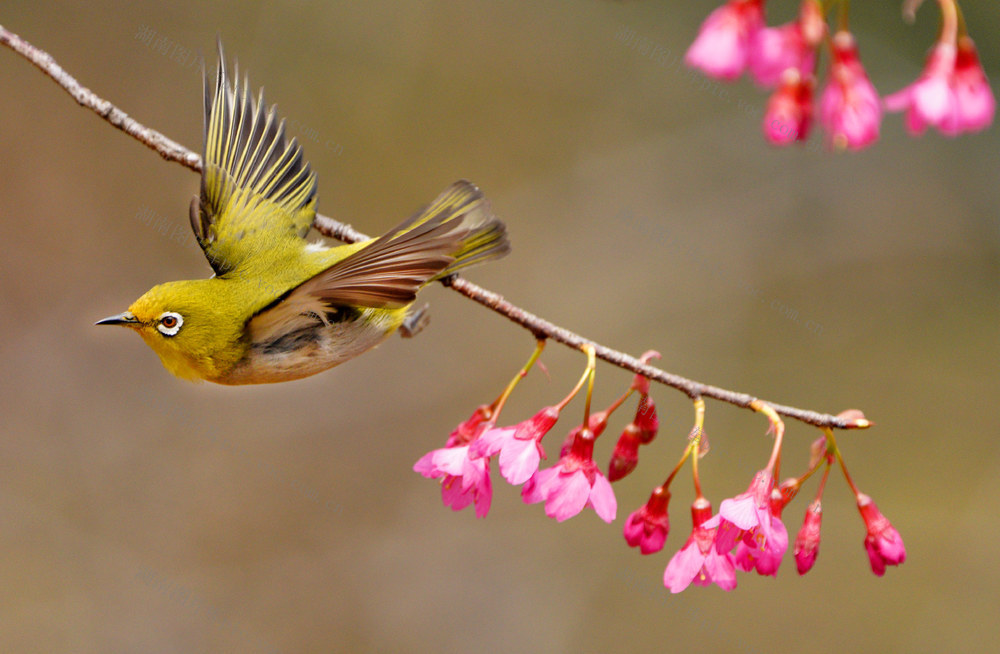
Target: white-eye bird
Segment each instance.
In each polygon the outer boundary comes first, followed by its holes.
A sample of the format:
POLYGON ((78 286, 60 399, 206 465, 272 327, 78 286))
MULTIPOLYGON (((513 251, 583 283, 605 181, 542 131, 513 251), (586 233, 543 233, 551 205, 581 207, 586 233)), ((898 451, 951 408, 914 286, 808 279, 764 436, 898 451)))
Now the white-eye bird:
POLYGON ((456 182, 424 209, 379 238, 328 248, 305 240, 316 211, 316 179, 296 140, 286 141, 283 120, 278 120, 274 106, 265 112, 262 90, 255 101, 249 94, 247 79, 228 82, 221 45, 213 90, 205 73, 205 136, 200 196, 193 198, 190 209, 191 226, 216 275, 206 279, 169 282, 153 287, 122 313, 97 322, 133 328, 159 356, 164 366, 177 377, 227 384, 271 383, 298 379, 326 370, 375 346, 400 327, 421 288, 464 267, 508 254, 510 248, 504 225, 493 213, 478 188, 467 181, 456 182))

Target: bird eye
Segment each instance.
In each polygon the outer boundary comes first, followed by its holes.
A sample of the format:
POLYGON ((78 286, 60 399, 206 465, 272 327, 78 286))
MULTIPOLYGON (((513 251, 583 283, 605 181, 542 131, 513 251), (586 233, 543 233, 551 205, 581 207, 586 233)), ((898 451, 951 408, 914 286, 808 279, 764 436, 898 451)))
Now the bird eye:
POLYGON ((166 336, 172 336, 176 335, 183 324, 183 317, 179 314, 175 312, 166 312, 159 317, 157 329, 160 333, 166 336))

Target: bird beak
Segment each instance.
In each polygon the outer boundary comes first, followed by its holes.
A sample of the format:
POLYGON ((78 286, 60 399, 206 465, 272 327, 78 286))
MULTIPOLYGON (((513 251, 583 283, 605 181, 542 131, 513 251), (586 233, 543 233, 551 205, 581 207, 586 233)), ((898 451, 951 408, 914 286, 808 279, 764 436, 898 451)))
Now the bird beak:
POLYGON ((139 322, 130 312, 126 311, 126 312, 105 318, 96 322, 95 325, 125 325, 127 326, 140 324, 139 322))

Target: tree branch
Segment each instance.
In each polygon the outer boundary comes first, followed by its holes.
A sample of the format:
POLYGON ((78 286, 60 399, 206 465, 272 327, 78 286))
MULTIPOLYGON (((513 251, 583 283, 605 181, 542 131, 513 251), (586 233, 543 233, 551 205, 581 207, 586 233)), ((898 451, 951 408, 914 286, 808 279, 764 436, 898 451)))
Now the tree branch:
MULTIPOLYGON (((442 281, 446 286, 532 332, 535 337, 552 339, 576 349, 588 344, 593 346, 597 357, 613 365, 679 390, 691 398, 708 397, 743 408, 755 410, 752 403, 765 403, 781 415, 815 426, 842 429, 867 428, 870 423, 864 419, 846 418, 778 404, 749 395, 697 382, 643 363, 637 358, 587 339, 576 333, 556 325, 512 304, 501 296, 460 277, 455 276, 442 281)), ((92 110, 113 125, 160 154, 165 159, 177 162, 197 172, 203 170, 200 156, 158 132, 139 123, 108 101, 101 98, 62 69, 48 53, 37 48, 0 25, 0 42, 27 59, 66 91, 81 105, 92 110)), ((368 236, 329 217, 317 214, 313 227, 326 236, 349 243, 367 240, 368 236)))

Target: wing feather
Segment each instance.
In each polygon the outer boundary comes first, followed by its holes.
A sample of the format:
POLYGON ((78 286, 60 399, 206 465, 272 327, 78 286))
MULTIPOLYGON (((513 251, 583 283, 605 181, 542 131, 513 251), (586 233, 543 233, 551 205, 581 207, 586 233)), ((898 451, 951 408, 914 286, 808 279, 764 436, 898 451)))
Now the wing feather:
POLYGON ((399 309, 411 304, 419 290, 430 281, 443 277, 464 266, 504 255, 510 250, 503 223, 494 215, 479 189, 469 182, 461 181, 454 184, 426 208, 418 212, 384 235, 371 241, 294 288, 251 320, 249 327, 254 341, 268 340, 281 334, 331 307, 342 306, 399 309))
POLYGON ((315 215, 315 176, 296 139, 286 140, 284 121, 278 118, 275 107, 266 108, 262 89, 255 100, 249 92, 249 79, 244 75, 241 85, 238 71, 234 71, 234 81, 230 84, 220 41, 219 60, 213 88, 208 75, 204 75, 205 99, 205 132, 204 165, 200 197, 192 204, 191 221, 196 237, 217 274, 222 275, 238 267, 256 253, 280 239, 301 239, 307 233, 315 215))

